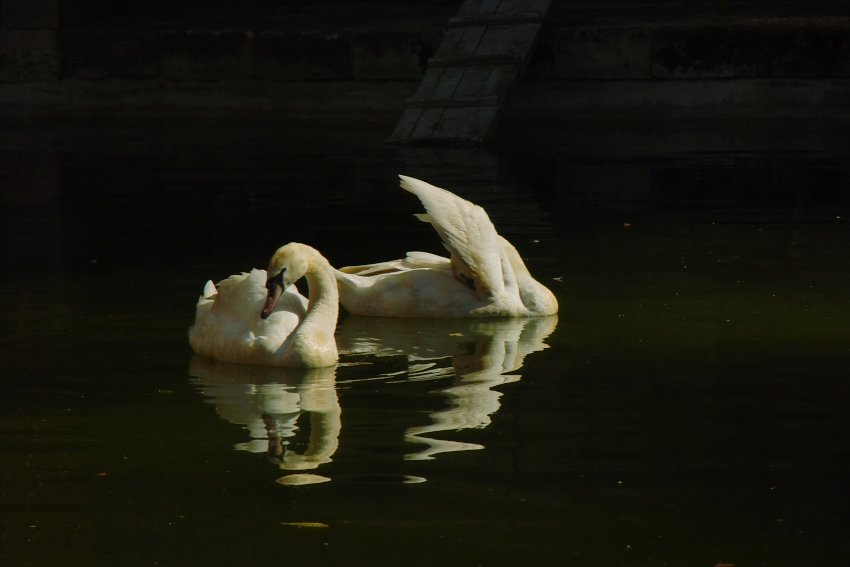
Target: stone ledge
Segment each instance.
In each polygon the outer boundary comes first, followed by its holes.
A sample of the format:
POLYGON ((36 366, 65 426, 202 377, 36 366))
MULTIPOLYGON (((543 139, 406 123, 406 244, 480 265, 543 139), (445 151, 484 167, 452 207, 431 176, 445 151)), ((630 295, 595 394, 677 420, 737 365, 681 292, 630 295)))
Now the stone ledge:
POLYGON ((145 116, 195 114, 220 116, 235 112, 262 113, 275 117, 298 116, 308 113, 319 116, 355 112, 378 116, 393 116, 392 126, 402 109, 404 100, 412 94, 417 83, 409 81, 260 81, 256 80, 208 82, 202 81, 185 81, 114 79, 92 80, 69 79, 60 81, 9 83, 0 88, 0 115, 28 115, 95 114, 121 116, 145 116))
POLYGON ((717 23, 617 26, 553 26, 544 42, 548 48, 544 57, 539 56, 528 72, 534 77, 560 79, 641 79, 664 78, 817 77, 850 77, 850 18, 773 18, 717 23))
POLYGON ((52 30, 0 30, 0 85, 4 82, 24 82, 45 80, 56 76, 59 68, 59 58, 57 44, 56 32, 52 30))
POLYGON ((743 120, 759 118, 780 120, 784 117, 826 119, 850 116, 850 79, 788 79, 747 78, 743 79, 719 79, 604 81, 542 81, 536 80, 523 82, 514 94, 505 112, 540 120, 545 117, 630 119, 637 117, 667 120, 690 118, 709 118, 743 120))
POLYGON ((404 28, 395 30, 362 29, 343 34, 322 32, 315 30, 230 30, 208 29, 185 30, 115 29, 93 29, 41 30, 0 30, 0 82, 23 82, 53 77, 84 79, 123 78, 169 79, 179 81, 220 81, 254 79, 278 81, 344 80, 420 80, 425 60, 440 42, 441 30, 404 28))
POLYGON ((115 30, 99 29, 97 30, 66 30, 59 33, 62 57, 61 76, 90 79, 119 78, 154 78, 160 73, 158 32, 143 30, 115 30))
POLYGON ((59 27, 59 0, 3 0, 0 4, 0 28, 19 30, 44 30, 55 29, 59 27))

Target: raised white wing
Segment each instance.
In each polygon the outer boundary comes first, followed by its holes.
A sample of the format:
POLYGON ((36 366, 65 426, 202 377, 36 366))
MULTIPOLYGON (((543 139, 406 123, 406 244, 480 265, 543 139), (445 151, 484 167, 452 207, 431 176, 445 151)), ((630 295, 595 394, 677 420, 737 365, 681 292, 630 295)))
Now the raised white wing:
POLYGON ((477 292, 486 296, 501 294, 505 286, 505 270, 510 270, 509 266, 503 266, 503 257, 500 237, 485 211, 480 207, 448 191, 411 177, 400 175, 401 187, 417 196, 423 204, 427 214, 416 215, 419 219, 432 225, 451 255, 452 266, 456 274, 473 278, 477 292))

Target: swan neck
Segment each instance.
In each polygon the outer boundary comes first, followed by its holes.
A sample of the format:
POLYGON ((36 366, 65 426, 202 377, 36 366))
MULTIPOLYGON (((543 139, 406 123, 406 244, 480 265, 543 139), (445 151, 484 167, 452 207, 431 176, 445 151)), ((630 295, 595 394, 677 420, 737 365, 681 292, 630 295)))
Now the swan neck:
POLYGON ((313 259, 305 275, 308 287, 308 318, 323 315, 333 318, 335 323, 338 313, 338 295, 337 284, 331 268, 323 259, 313 259))

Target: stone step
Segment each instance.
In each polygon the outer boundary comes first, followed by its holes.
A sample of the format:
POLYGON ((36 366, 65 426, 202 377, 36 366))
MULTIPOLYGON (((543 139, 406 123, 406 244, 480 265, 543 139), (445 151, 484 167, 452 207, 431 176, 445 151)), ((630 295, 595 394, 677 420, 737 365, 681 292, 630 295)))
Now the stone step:
POLYGON ((397 143, 420 143, 434 140, 479 143, 487 140, 494 131, 501 105, 533 54, 542 24, 551 0, 516 0, 510 1, 466 0, 461 6, 457 17, 450 20, 446 36, 431 61, 413 99, 409 100, 390 141, 397 143))

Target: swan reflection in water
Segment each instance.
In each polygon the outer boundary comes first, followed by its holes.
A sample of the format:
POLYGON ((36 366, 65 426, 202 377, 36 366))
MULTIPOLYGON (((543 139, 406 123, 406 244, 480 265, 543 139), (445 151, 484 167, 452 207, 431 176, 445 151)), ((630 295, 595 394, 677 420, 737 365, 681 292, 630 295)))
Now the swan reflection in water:
MULTIPOLYGON (((548 348, 544 341, 557 327, 557 315, 545 317, 504 319, 443 319, 425 320, 349 317, 337 328, 337 341, 342 360, 339 366, 330 368, 300 369, 233 364, 197 356, 192 358, 190 372, 196 384, 223 420, 245 427, 252 440, 235 445, 237 449, 259 453, 265 452, 282 469, 288 471, 308 471, 329 463, 338 448, 342 424, 337 385, 343 383, 352 386, 363 381, 382 381, 393 387, 403 387, 404 383, 434 381, 436 393, 445 396, 446 407, 428 414, 429 423, 410 426, 404 432, 404 441, 421 446, 420 450, 404 455, 405 460, 426 460, 445 452, 482 449, 482 445, 436 438, 435 434, 489 426, 493 413, 499 409, 502 393, 492 388, 519 380, 519 370, 528 354, 548 348), (293 447, 301 415, 309 414, 309 436, 306 449, 298 453, 293 447), (405 369, 388 372, 373 372, 372 368, 399 367, 382 363, 381 357, 404 357, 405 369)), ((277 481, 283 484, 304 484, 328 481, 328 477, 304 473, 287 475, 277 481)), ((411 419, 420 419, 421 413, 411 410, 411 419)))
POLYGON ((343 355, 366 354, 377 356, 406 356, 408 360, 407 380, 449 380, 449 385, 436 390, 447 398, 447 408, 429 413, 430 423, 406 428, 405 441, 424 446, 421 450, 405 455, 406 460, 426 460, 445 452, 482 449, 482 445, 434 438, 433 434, 488 426, 494 413, 499 409, 502 393, 492 388, 520 380, 519 370, 528 354, 548 348, 544 341, 557 327, 557 315, 544 317, 500 319, 402 320, 379 318, 350 317, 338 329, 338 346, 343 355))
MULTIPOLYGON (((338 447, 338 439, 341 429, 341 411, 335 383, 336 368, 297 369, 234 364, 194 355, 190 364, 190 372, 203 394, 207 396, 222 419, 241 426, 248 430, 252 440, 235 445, 236 449, 259 453, 264 452, 285 471, 300 471, 315 469, 331 460, 338 447), (309 417, 309 436, 306 449, 300 452, 293 449, 292 442, 298 430, 299 418, 306 413, 309 417)), ((330 480, 324 477, 308 474, 294 474, 278 480, 284 484, 303 484, 330 480)))

